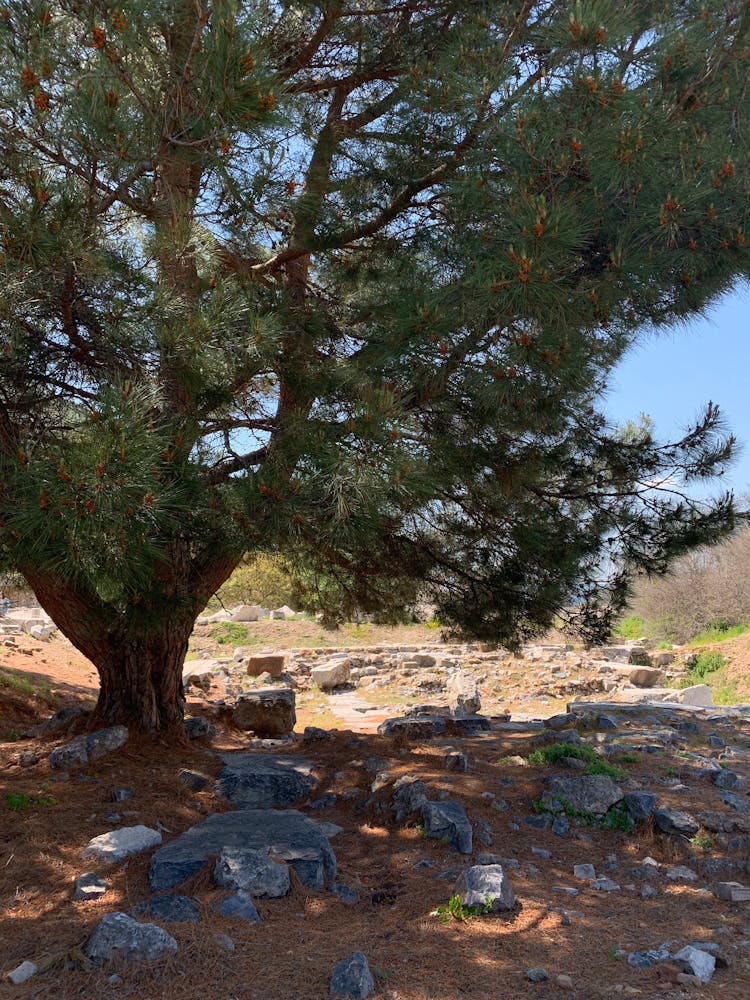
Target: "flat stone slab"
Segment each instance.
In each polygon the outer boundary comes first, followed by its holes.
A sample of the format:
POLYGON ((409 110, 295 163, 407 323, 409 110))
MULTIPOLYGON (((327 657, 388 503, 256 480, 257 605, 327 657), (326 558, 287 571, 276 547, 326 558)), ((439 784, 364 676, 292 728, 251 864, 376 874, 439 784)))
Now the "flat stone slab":
POLYGON ((155 890, 169 889, 180 884, 200 870, 211 858, 219 855, 224 848, 251 848, 276 856, 291 865, 302 882, 314 888, 321 888, 334 880, 337 868, 335 855, 328 840, 314 822, 296 810, 245 809, 211 816, 161 848, 153 855, 149 876, 150 885, 155 890))
POLYGON ((263 809, 290 805, 308 796, 318 783, 312 773, 314 765, 309 759, 293 755, 250 753, 225 753, 221 758, 225 765, 217 777, 216 790, 240 809, 263 809))
POLYGON ((552 775, 547 779, 548 789, 544 796, 545 799, 550 796, 570 806, 578 812, 599 815, 606 813, 608 809, 623 798, 623 792, 608 775, 588 775, 576 776, 552 775))
POLYGON ((82 853, 82 857, 94 859, 109 863, 115 863, 129 856, 143 852, 162 843, 161 833, 143 825, 138 825, 131 827, 123 827, 92 838, 82 853))
POLYGON ((75 766, 84 765, 93 760, 98 759, 121 747, 128 741, 128 729, 123 726, 117 725, 112 727, 81 735, 70 742, 54 749, 49 756, 49 764, 52 769, 63 769, 75 766))

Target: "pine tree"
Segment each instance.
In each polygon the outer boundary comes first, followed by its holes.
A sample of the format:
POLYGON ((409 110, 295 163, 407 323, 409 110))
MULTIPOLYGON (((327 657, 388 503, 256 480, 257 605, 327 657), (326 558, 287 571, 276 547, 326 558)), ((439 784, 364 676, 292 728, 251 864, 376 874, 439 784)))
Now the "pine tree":
POLYGON ((643 331, 691 317, 747 273, 749 7, 740 0, 592 0, 321 2, 162 0, 19 0, 0 7, 0 537, 6 562, 22 572, 63 632, 96 664, 102 681, 97 716, 161 732, 177 728, 182 718, 181 666, 194 618, 247 551, 278 552, 336 581, 332 590, 370 608, 420 586, 432 593, 445 624, 511 643, 545 625, 560 608, 579 616, 585 635, 602 632, 636 571, 661 572, 672 557, 730 531, 735 513, 731 495, 699 503, 686 484, 718 473, 733 449, 713 404, 681 441, 659 445, 647 424, 613 429, 597 409, 610 369, 643 331))

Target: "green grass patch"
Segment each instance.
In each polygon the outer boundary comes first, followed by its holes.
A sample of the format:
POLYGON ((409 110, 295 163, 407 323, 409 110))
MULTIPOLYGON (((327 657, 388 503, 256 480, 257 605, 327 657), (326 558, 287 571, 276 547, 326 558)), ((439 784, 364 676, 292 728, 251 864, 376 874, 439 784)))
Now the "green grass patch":
POLYGON ((721 653, 717 651, 711 651, 698 654, 695 664, 690 668, 685 678, 680 681, 679 687, 683 688, 702 683, 706 683, 708 676, 716 672, 726 665, 727 661, 721 653))
POLYGON ((624 618, 614 627, 614 635, 624 639, 636 639, 640 638, 646 634, 646 624, 643 618, 635 615, 631 615, 624 618))
POLYGON ((582 774, 605 774, 616 780, 620 780, 626 776, 623 768, 604 759, 589 746, 563 743, 554 743, 536 749, 527 757, 529 765, 538 766, 548 766, 553 765, 566 758, 572 758, 584 761, 587 765, 582 774))
POLYGON ((44 681, 32 681, 27 676, 13 674, 0 670, 0 688, 28 696, 39 698, 49 705, 56 704, 57 698, 53 694, 49 684, 44 681))
POLYGON ((691 846, 705 853, 709 853, 714 847, 714 841, 709 835, 696 835, 689 840, 691 846))
POLYGON ((619 803, 613 806, 605 813, 600 822, 601 828, 609 830, 618 830, 624 832, 631 832, 635 825, 633 820, 624 806, 619 803))
POLYGON ((47 807, 58 804, 58 800, 51 796, 43 796, 36 798, 25 793, 20 793, 8 792, 5 797, 7 806, 9 810, 16 812, 22 811, 32 805, 47 807))
POLYGON ((249 637, 249 631, 246 625, 240 623, 230 622, 222 622, 212 629, 210 634, 219 645, 232 645, 247 644, 249 637))
POLYGON ((476 906, 470 906, 462 904, 458 895, 452 896, 447 904, 442 904, 436 908, 435 914, 441 922, 447 923, 452 920, 463 921, 473 918, 485 916, 491 911, 491 900, 487 900, 484 906, 480 907, 476 906))
POLYGON ((694 637, 690 641, 689 645, 701 645, 707 643, 719 642, 737 637, 747 632, 750 628, 750 623, 734 624, 721 620, 710 624, 705 630, 694 637))

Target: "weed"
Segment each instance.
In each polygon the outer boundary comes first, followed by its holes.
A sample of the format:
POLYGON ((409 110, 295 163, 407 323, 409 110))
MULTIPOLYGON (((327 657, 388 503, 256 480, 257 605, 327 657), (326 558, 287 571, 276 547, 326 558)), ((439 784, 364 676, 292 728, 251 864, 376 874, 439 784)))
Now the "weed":
POLYGON ((232 622, 221 622, 213 632, 213 637, 218 645, 236 645, 248 642, 249 634, 247 627, 243 624, 232 622))
POLYGON ((459 921, 464 921, 471 918, 485 916, 491 911, 491 899, 487 899, 484 906, 470 906, 462 904, 458 895, 452 896, 447 904, 442 904, 436 908, 435 915, 443 922, 448 922, 452 919, 459 921))
POLYGON ((372 971, 375 977, 380 980, 386 981, 394 975, 394 970, 374 965, 372 967, 372 971))
POLYGON ((605 774, 618 781, 625 776, 624 770, 618 765, 612 764, 601 757, 590 746, 561 743, 554 743, 537 749, 528 756, 528 763, 535 766, 545 766, 557 763, 564 758, 574 758, 586 762, 585 774, 605 774))
POLYGON ((625 953, 622 949, 618 947, 613 946, 608 949, 608 958, 615 961, 622 961, 625 957, 625 953))
POLYGON ((676 770, 672 767, 668 767, 665 771, 665 775, 669 777, 675 777, 677 774, 676 770))
POLYGON ((27 808, 33 800, 29 794, 9 792, 6 795, 6 803, 9 810, 17 812, 27 808))
POLYGON ((424 623, 425 627, 432 629, 438 629, 443 626, 441 626, 441 622, 436 618, 432 618, 424 623))
POLYGON ((627 764, 631 764, 638 763, 641 757, 636 753, 631 752, 627 752, 620 755, 620 762, 627 764))
POLYGON ((604 815, 601 820, 601 828, 609 830, 617 830, 625 832, 631 832, 634 826, 634 822, 624 806, 620 804, 616 804, 609 809, 604 815))
POLYGON ((623 768, 617 764, 614 764, 604 759, 598 759, 590 763, 583 773, 590 775, 606 775, 616 780, 622 780, 625 776, 625 772, 623 768))
POLYGON ((702 632, 691 639, 690 645, 698 645, 713 642, 719 642, 728 639, 735 638, 747 632, 750 627, 749 623, 733 625, 725 620, 718 620, 713 622, 702 632))
POLYGON ((696 835, 690 839, 689 843, 694 847, 706 853, 710 852, 714 846, 714 841, 709 835, 696 835))
POLYGON ((727 662, 723 655, 717 651, 699 653, 695 662, 679 685, 682 688, 705 682, 708 675, 715 672, 724 666, 727 662))
POLYGON ((639 616, 631 615, 621 620, 614 630, 614 634, 625 639, 636 639, 641 637, 645 634, 646 628, 644 619, 639 616))

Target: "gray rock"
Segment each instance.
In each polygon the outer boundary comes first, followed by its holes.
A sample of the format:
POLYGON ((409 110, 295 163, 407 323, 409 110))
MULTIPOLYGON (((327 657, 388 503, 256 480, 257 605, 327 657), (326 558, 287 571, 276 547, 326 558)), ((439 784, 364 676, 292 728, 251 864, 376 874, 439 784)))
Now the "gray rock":
POLYGON ((389 718, 379 725, 377 731, 379 735, 390 736, 398 740, 413 741, 419 741, 436 736, 443 736, 447 730, 446 720, 442 716, 428 715, 415 715, 389 718))
POLYGON ((702 983, 708 983, 714 974, 716 963, 715 957, 708 952, 688 944, 672 956, 674 962, 684 971, 696 976, 702 983))
POLYGON ((133 790, 125 787, 117 787, 113 789, 111 797, 114 802, 122 802, 127 801, 133 798, 134 794, 133 790))
POLYGON ((448 677, 446 688, 449 705, 452 713, 457 716, 475 715, 481 710, 481 699, 475 674, 467 670, 454 670, 448 677))
POLYGON ((290 889, 290 878, 287 866, 271 860, 266 852, 250 848, 238 848, 224 847, 220 853, 214 869, 214 881, 220 887, 245 890, 250 896, 276 898, 286 895, 290 889))
POLYGON ((468 759, 468 754, 456 751, 452 751, 447 753, 443 760, 444 769, 447 771, 467 772, 469 768, 468 759))
POLYGON ((561 838, 566 837, 570 830, 570 821, 565 815, 557 815, 553 820, 550 829, 553 834, 561 838))
POLYGON ((623 792, 608 775, 585 775, 577 776, 551 775, 548 780, 548 795, 563 801, 578 812, 602 815, 623 798, 623 792))
POLYGON ((594 865, 589 863, 575 864, 573 870, 575 878, 583 880, 590 880, 596 878, 596 873, 594 865))
POLYGON ((222 915, 228 917, 234 917, 245 920, 252 923, 256 923, 260 922, 260 916, 250 896, 241 889, 232 895, 214 905, 213 909, 222 915))
POLYGON ((93 900, 101 898, 108 890, 108 885, 100 876, 94 873, 85 873, 76 878, 74 885, 73 899, 78 901, 85 900, 93 900))
POLYGON ((241 810, 213 815, 158 850, 152 858, 149 879, 152 888, 157 890, 168 889, 179 884, 200 870, 210 857, 218 855, 223 848, 251 848, 273 854, 291 865, 303 883, 314 888, 320 888, 334 880, 336 872, 336 859, 329 842, 315 823, 296 810, 241 810))
POLYGON ((314 762, 302 757, 289 755, 247 753, 225 753, 221 758, 225 765, 217 778, 217 791, 239 808, 256 809, 290 805, 309 795, 317 783, 312 774, 314 762))
POLYGON ((601 876, 591 880, 590 885, 592 889, 604 892, 620 891, 620 885, 607 877, 601 876))
POLYGON ((56 713, 42 723, 29 729, 25 734, 28 738, 34 738, 44 735, 49 735, 67 730, 74 722, 88 715, 88 711, 81 707, 67 707, 59 709, 56 713))
POLYGON ((739 795, 730 791, 726 791, 721 793, 720 797, 723 803, 727 805, 731 808, 743 813, 750 812, 750 801, 747 797, 739 795))
POLYGON ((434 802, 427 800, 421 806, 421 814, 424 822, 426 836, 436 839, 444 839, 462 854, 469 854, 472 850, 472 829, 464 808, 460 803, 449 801, 434 802))
POLYGON ((526 979, 531 982, 538 983, 547 981, 549 978, 547 971, 542 968, 539 967, 535 968, 531 968, 526 971, 526 979))
POLYGON ((216 734, 216 728, 203 716, 196 716, 194 717, 189 717, 184 720, 184 728, 188 739, 193 740, 203 738, 212 739, 216 734))
POLYGON ((82 857, 94 859, 109 863, 115 863, 129 856, 141 853, 162 843, 162 836, 158 831, 141 825, 131 827, 124 827, 92 838, 82 853, 82 857))
POLYGON ((105 915, 83 948, 84 953, 95 965, 103 964, 115 958, 122 958, 132 961, 152 961, 177 950, 177 942, 163 929, 153 924, 141 924, 123 912, 116 912, 105 915))
POLYGON ((618 729, 618 723, 616 718, 609 714, 601 713, 596 716, 596 729, 603 731, 612 731, 618 729))
POLYGON ((200 910, 195 900, 185 896, 158 895, 145 902, 138 904, 133 908, 133 912, 137 915, 172 923, 196 923, 201 922, 200 910))
POLYGON ((484 908, 489 906, 489 912, 495 913, 511 911, 515 905, 514 893, 507 875, 501 865, 493 864, 491 865, 476 865, 469 868, 458 877, 453 889, 453 894, 458 895, 462 905, 484 908))
POLYGON ((446 730, 448 734, 460 737, 472 736, 484 732, 489 732, 491 729, 491 724, 489 718, 479 715, 458 715, 445 717, 446 730))
POLYGON ((35 976, 38 970, 36 963, 26 960, 13 970, 7 974, 7 978, 15 985, 19 985, 27 981, 34 976, 35 976))
POLYGON ((744 779, 736 773, 727 769, 720 769, 712 775, 712 780, 715 786, 721 789, 734 790, 741 790, 744 786, 744 779))
POLYGON ((657 801, 657 795, 649 792, 633 792, 625 795, 623 799, 623 803, 629 815, 634 822, 639 822, 648 820, 652 814, 657 801))
POLYGON ((296 723, 295 696, 294 690, 289 687, 265 687, 243 693, 238 699, 233 712, 233 723, 239 728, 245 731, 253 731, 258 737, 275 737, 292 732, 296 723))
POLYGON ((313 683, 322 690, 326 691, 334 689, 348 683, 350 679, 350 662, 348 657, 337 657, 329 660, 325 663, 312 668, 310 676, 313 683))
POLYGON ((669 960, 670 956, 670 952, 664 945, 659 948, 633 952, 628 955, 627 962, 631 967, 643 969, 651 967, 655 964, 669 960))
POLYGON ((359 893, 353 887, 340 883, 332 883, 331 890, 340 900, 347 905, 353 905, 357 903, 359 899, 359 893))
POLYGON ((646 885, 641 888, 640 893, 641 898, 645 900, 652 899, 658 896, 659 894, 658 890, 653 887, 649 885, 646 885))
POLYGON ((310 726, 306 726, 303 732, 303 740, 306 742, 324 741, 332 738, 331 734, 328 731, 318 727, 310 726))
POLYGON ((84 765, 92 760, 98 759, 121 747, 128 741, 128 731, 126 727, 118 725, 79 736, 70 742, 54 749, 49 756, 49 764, 52 769, 65 769, 78 765, 84 765))
POLYGON ((31 767, 36 765, 39 760, 38 754, 32 750, 27 750, 21 752, 18 756, 18 764, 22 767, 31 767))
POLYGON ((336 965, 333 970, 330 985, 330 994, 347 997, 353 1000, 363 1000, 372 994, 376 986, 366 958, 362 952, 355 951, 336 965))
POLYGON ((200 791, 206 788, 210 782, 210 778, 205 774, 187 769, 182 769, 179 773, 179 778, 188 788, 194 791, 200 791))
POLYGON ((686 812, 670 808, 662 808, 654 811, 654 824, 664 833, 677 835, 688 838, 694 836, 699 830, 699 823, 686 812))
POLYGON ((310 801, 309 808, 313 810, 317 810, 329 808, 336 804, 337 800, 337 794, 330 792, 322 795, 310 801))

